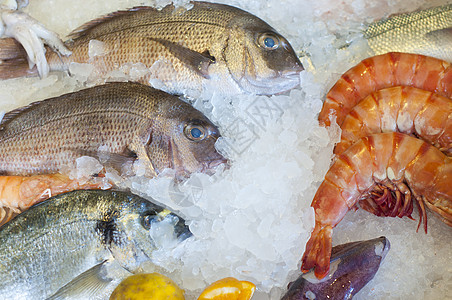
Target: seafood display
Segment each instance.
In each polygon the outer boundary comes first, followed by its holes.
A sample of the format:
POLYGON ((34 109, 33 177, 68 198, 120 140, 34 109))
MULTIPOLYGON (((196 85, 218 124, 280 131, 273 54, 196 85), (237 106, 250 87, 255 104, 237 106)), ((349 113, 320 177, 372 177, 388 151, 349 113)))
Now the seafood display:
POLYGON ((392 51, 422 54, 434 57, 448 61, 452 61, 452 51, 450 50, 452 43, 452 33, 450 29, 452 28, 452 4, 445 5, 408 13, 399 14, 371 23, 365 31, 364 35, 369 45, 376 55, 384 54, 392 51))
POLYGON ((445 97, 452 98, 452 68, 450 63, 431 57, 416 54, 391 52, 365 59, 342 75, 328 93, 319 116, 320 123, 330 127, 332 117, 336 117, 336 122, 340 127, 345 117, 356 104, 371 93, 381 89, 396 86, 411 86, 439 94, 445 97))
POLYGON ((390 243, 385 237, 382 237, 371 240, 347 243, 333 247, 330 262, 331 268, 329 274, 322 280, 318 280, 314 275, 312 271, 302 275, 295 281, 290 283, 287 291, 281 300, 321 299, 339 300, 350 299, 361 290, 363 286, 373 279, 390 248, 390 243))
POLYGON ((418 204, 420 216, 418 229, 423 218, 425 231, 427 231, 427 225, 425 205, 440 216, 446 224, 452 225, 452 189, 450 189, 450 178, 452 178, 452 159, 446 156, 436 148, 420 140, 401 133, 381 133, 364 137, 338 156, 326 175, 315 196, 312 205, 315 211, 315 227, 307 244, 302 260, 302 270, 306 272, 315 267, 315 273, 318 278, 323 278, 328 272, 331 252, 332 230, 343 218, 348 211, 354 208, 359 200, 363 208, 377 215, 396 217, 411 216, 414 201, 418 204))
POLYGON ((379 90, 371 94, 354 106, 344 120, 341 127, 342 131, 341 140, 336 146, 334 150, 335 155, 343 152, 361 138, 376 133, 397 131, 402 133, 414 135, 430 143, 448 155, 452 155, 452 100, 427 91, 407 86, 399 86, 390 88, 379 90))
POLYGON ((49 5, 69 7, 65 24, 45 13, 27 16, 38 6, 22 11, 0 11, 6 35, 16 39, 0 39, 0 78, 11 79, 0 81, 0 108, 7 112, 0 122, 0 238, 3 248, 0 263, 4 277, 0 290, 8 298, 138 299, 151 294, 157 299, 266 300, 331 299, 436 299, 450 289, 448 240, 452 233, 446 225, 452 226, 452 191, 449 186, 452 175, 452 70, 451 63, 419 53, 387 52, 366 59, 375 39, 393 41, 402 29, 431 49, 439 46, 424 40, 450 35, 449 5, 393 17, 369 27, 367 33, 355 41, 356 32, 362 32, 351 19, 336 23, 335 18, 352 14, 360 23, 381 18, 384 12, 404 10, 390 7, 394 1, 384 0, 378 8, 366 0, 346 1, 318 10, 324 4, 299 2, 291 9, 273 1, 233 3, 241 8, 221 4, 183 0, 168 5, 162 1, 99 2, 77 16, 73 3, 56 0, 49 5), (404 218, 396 221, 407 224, 419 213, 417 231, 429 221, 429 235, 417 234, 410 240, 392 219, 376 218, 360 210, 353 217, 346 213, 359 207, 378 216, 404 218), (83 23, 62 46, 57 37, 83 23), (331 80, 360 60, 339 79, 322 102, 331 80), (339 47, 346 32, 351 38, 347 48, 339 47), (381 264, 389 249, 389 241, 383 235, 390 237, 394 251, 381 264), (300 277, 286 287, 300 272, 300 253, 304 248, 300 277), (281 33, 266 23, 265 19, 272 20, 281 33), (99 191, 113 187, 123 191, 99 191))
POLYGON ((156 245, 151 239, 150 230, 163 222, 171 225, 173 229, 172 236, 164 232, 159 233, 167 239, 172 238, 178 243, 188 238, 191 234, 183 219, 167 210, 145 199, 128 193, 107 191, 75 191, 54 197, 51 201, 46 201, 34 206, 0 228, 0 267, 3 278, 0 283, 0 290, 3 297, 11 299, 42 299, 63 297, 71 295, 91 299, 111 282, 107 270, 115 263, 131 273, 136 272, 141 263, 150 259, 152 252, 156 250, 156 245), (87 285, 93 288, 86 289, 87 285))
MULTIPOLYGON (((201 2, 191 2, 192 8, 188 10, 170 5, 161 10, 150 7, 138 7, 125 11, 120 11, 92 21, 73 31, 66 45, 73 54, 67 57, 61 56, 54 52, 48 51, 47 58, 51 71, 68 71, 71 63, 89 63, 95 66, 98 75, 108 78, 109 72, 126 68, 129 64, 141 64, 148 68, 147 73, 137 80, 145 84, 158 84, 160 89, 175 94, 194 94, 201 92, 205 85, 216 86, 219 92, 226 94, 250 93, 255 94, 273 94, 285 91, 299 85, 299 74, 303 69, 302 65, 288 41, 275 30, 262 20, 238 8, 221 4, 201 2), (89 51, 92 40, 101 43, 103 50, 91 57, 89 51)), ((1 79, 30 75, 24 51, 9 41, 4 41, 9 46, 0 46, 12 54, 10 59, 5 55, 0 55, 4 63, 0 65, 1 79)))

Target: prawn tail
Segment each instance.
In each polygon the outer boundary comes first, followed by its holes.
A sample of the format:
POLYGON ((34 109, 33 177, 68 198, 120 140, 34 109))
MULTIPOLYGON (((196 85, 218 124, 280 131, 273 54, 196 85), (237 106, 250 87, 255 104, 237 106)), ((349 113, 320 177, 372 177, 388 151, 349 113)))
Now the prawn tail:
POLYGON ((332 247, 332 226, 326 226, 322 227, 319 225, 317 223, 306 246, 305 252, 303 256, 302 261, 301 271, 305 273, 310 271, 310 269, 315 268, 315 276, 319 279, 323 278, 328 274, 330 265, 330 259, 332 247))
POLYGON ((27 58, 27 54, 23 47, 13 38, 2 38, 0 41, 0 80, 23 77, 38 76, 37 67, 30 68, 29 63, 27 58))
POLYGON ((14 208, 4 207, 0 207, 0 226, 8 222, 14 217, 20 213, 20 210, 12 209, 14 208))

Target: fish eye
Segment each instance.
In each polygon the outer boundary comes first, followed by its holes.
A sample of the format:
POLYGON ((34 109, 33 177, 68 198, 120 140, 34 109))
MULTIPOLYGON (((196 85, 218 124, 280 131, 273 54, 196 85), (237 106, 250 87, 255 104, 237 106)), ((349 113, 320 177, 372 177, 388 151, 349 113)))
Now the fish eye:
POLYGON ((203 140, 206 136, 206 130, 202 125, 196 124, 189 124, 185 127, 184 131, 185 135, 191 140, 195 141, 199 141, 203 140))
POLYGON ((259 46, 260 46, 268 50, 273 50, 278 48, 280 44, 280 40, 279 39, 275 34, 269 33, 264 33, 259 36, 258 41, 259 46))
POLYGON ((149 215, 145 215, 142 220, 142 225, 146 230, 150 230, 153 220, 154 222, 155 215, 147 214, 149 215))

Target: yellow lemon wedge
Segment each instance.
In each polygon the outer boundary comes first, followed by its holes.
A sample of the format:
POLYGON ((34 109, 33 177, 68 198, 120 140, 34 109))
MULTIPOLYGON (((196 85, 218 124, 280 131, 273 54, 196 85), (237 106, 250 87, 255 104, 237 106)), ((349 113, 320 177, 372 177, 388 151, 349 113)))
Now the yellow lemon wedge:
POLYGON ((228 277, 219 280, 213 283, 204 290, 199 297, 198 300, 249 300, 253 296, 256 286, 252 283, 248 281, 240 281, 232 277, 228 277))
POLYGON ((155 273, 151 273, 149 274, 139 274, 133 275, 127 278, 119 284, 110 296, 110 300, 123 300, 127 299, 132 300, 136 300, 140 299, 145 300, 185 300, 184 291, 177 286, 171 279, 161 274, 155 273))

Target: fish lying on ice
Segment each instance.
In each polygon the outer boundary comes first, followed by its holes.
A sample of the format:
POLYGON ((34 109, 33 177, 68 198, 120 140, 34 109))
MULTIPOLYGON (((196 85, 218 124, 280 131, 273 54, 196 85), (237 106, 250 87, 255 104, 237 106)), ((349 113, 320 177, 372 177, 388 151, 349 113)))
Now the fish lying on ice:
POLYGON ((147 86, 135 83, 110 83, 34 103, 7 113, 0 124, 0 173, 7 176, 0 177, 0 224, 9 220, 12 216, 53 195, 77 189, 108 188, 112 186, 92 179, 69 178, 63 169, 74 166, 77 158, 87 155, 99 158, 107 166, 111 166, 122 172, 124 166, 129 165, 138 159, 143 163, 147 177, 154 177, 167 168, 174 169, 178 178, 193 172, 209 172, 214 167, 227 161, 216 151, 214 145, 219 136, 218 129, 200 112, 178 98, 147 86))
POLYGON ((396 15, 370 24, 363 34, 369 45, 376 55, 383 54, 389 52, 407 52, 421 54, 434 57, 448 61, 452 61, 452 4, 446 4, 446 5, 404 14, 396 15))
POLYGON ((288 290, 281 300, 319 299, 337 300, 352 299, 354 295, 360 291, 375 275, 390 248, 389 240, 384 237, 374 239, 365 241, 353 242, 336 246, 332 248, 331 265, 330 271, 325 279, 319 280, 314 276, 313 271, 302 275, 295 281, 289 284, 288 290))
POLYGON ((143 263, 148 261, 160 242, 151 239, 151 232, 156 226, 163 230, 154 230, 153 237, 158 232, 168 240, 168 244, 174 246, 192 235, 183 219, 163 208, 145 199, 129 193, 109 191, 75 191, 60 195, 34 206, 0 228, 0 273, 2 277, 0 281, 0 293, 3 299, 46 299, 50 297, 62 299, 58 297, 83 295, 83 299, 92 299, 114 279, 109 277, 109 268, 116 264, 133 273, 137 271, 143 263), (82 294, 91 291, 91 295, 82 294))
MULTIPOLYGON (((145 84, 158 84, 161 89, 174 94, 184 94, 199 93, 207 86, 214 87, 216 91, 225 94, 249 93, 256 94, 273 94, 285 91, 299 85, 299 74, 303 69, 302 65, 288 41, 265 22, 253 15, 240 9, 227 5, 194 1, 191 9, 177 8, 171 5, 160 10, 150 7, 138 7, 125 11, 119 11, 92 21, 75 30, 70 36, 71 40, 65 42, 72 55, 68 57, 62 57, 49 50, 47 56, 51 71, 67 71, 72 63, 92 63, 100 76, 107 77, 109 72, 133 64, 143 64, 150 70, 139 81, 145 84), (95 40, 103 50, 90 57, 89 52, 91 40, 95 40)), ((3 59, 0 68, 0 78, 9 78, 30 75, 25 57, 18 54, 18 44, 4 39, 0 48, 3 52, 12 53, 11 60, 0 54, 3 59)))
POLYGON ((200 112, 178 98, 144 85, 133 83, 110 83, 104 85, 86 89, 31 104, 25 107, 14 110, 6 114, 0 124, 0 172, 4 175, 24 175, 57 173, 63 166, 71 166, 78 157, 85 155, 98 157, 100 152, 109 155, 108 161, 121 167, 123 163, 139 159, 146 163, 147 175, 154 176, 166 168, 175 169, 179 175, 200 171, 205 171, 226 161, 215 149, 214 144, 220 135, 218 129, 200 112))

